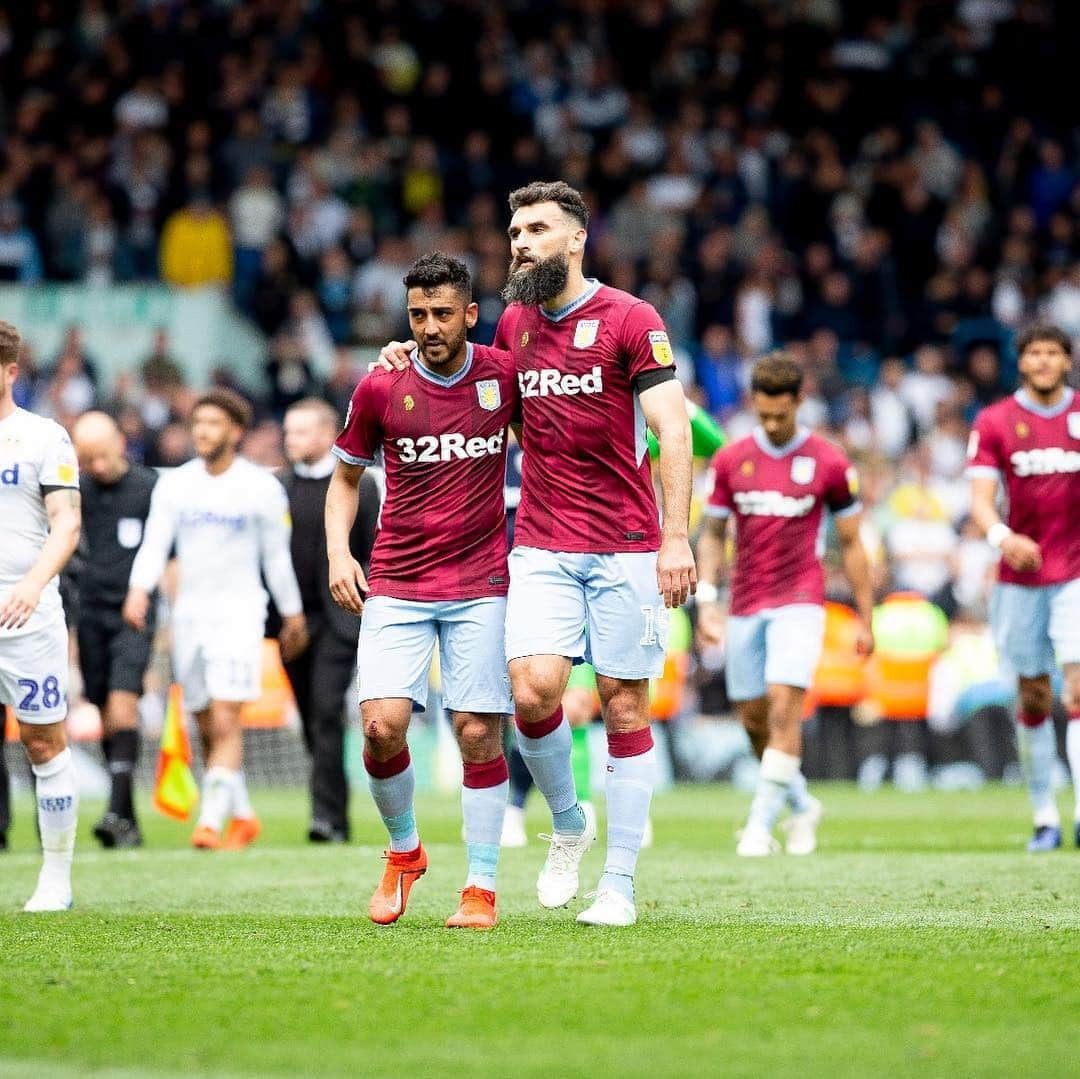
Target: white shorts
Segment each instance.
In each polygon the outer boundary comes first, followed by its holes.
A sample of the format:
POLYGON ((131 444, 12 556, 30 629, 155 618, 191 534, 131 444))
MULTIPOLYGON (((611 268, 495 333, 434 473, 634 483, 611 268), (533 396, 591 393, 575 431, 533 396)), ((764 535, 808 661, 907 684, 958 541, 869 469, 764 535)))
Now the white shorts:
POLYGON ((68 635, 66 626, 62 618, 39 629, 11 636, 0 636, 0 704, 11 705, 19 722, 34 724, 50 724, 64 720, 67 714, 68 670, 68 635))
POLYGON ((534 655, 558 655, 591 663, 600 675, 631 680, 659 677, 663 672, 668 630, 668 612, 656 587, 656 552, 631 552, 600 554, 555 552, 518 545, 509 554, 510 583, 506 625, 506 654, 508 660, 534 655))
POLYGON ((182 690, 186 708, 194 713, 206 709, 212 700, 242 702, 255 701, 261 695, 263 624, 250 621, 218 621, 211 623, 201 621, 177 620, 173 624, 173 673, 182 690))
POLYGON ((420 602, 375 595, 365 602, 358 645, 358 685, 360 701, 388 698, 410 698, 415 712, 426 708, 429 675, 436 639, 439 645, 444 704, 451 711, 512 715, 513 707, 503 648, 506 601, 503 596, 467 600, 420 602))
POLYGON ((1048 586, 1028 586, 1000 582, 993 591, 990 607, 990 617, 1000 660, 1014 674, 1029 678, 1052 673, 1059 664, 1080 663, 1080 577, 1071 581, 1048 586))
POLYGON ((761 610, 747 616, 729 616, 727 623, 726 681, 729 698, 734 701, 754 700, 766 696, 766 686, 774 684, 806 689, 811 685, 822 649, 825 619, 824 607, 814 604, 792 604, 761 610))

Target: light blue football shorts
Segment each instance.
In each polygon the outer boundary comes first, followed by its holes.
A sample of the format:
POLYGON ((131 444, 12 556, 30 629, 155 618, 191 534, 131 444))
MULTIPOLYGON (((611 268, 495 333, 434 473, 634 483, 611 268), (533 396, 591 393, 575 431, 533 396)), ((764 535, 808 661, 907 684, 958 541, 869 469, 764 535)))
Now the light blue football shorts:
POLYGON ((366 600, 358 644, 358 684, 360 701, 385 698, 411 698, 414 711, 423 711, 427 702, 429 676, 436 640, 439 645, 441 675, 445 705, 449 710, 480 713, 513 714, 513 706, 503 647, 506 601, 504 597, 425 602, 404 600, 379 595, 366 600))
POLYGON ((663 671, 668 629, 668 613, 656 585, 656 552, 564 553, 517 545, 509 554, 510 583, 506 624, 506 655, 508 660, 534 655, 558 655, 591 663, 600 675, 631 680, 658 677, 663 671))

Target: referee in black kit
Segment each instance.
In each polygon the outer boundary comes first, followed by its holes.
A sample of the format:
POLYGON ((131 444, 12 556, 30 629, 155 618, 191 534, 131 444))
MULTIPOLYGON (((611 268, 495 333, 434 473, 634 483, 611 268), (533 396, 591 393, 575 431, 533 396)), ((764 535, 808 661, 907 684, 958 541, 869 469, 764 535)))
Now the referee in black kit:
POLYGON ((137 847, 142 841, 133 806, 132 783, 139 750, 138 702, 143 690, 143 678, 151 653, 153 625, 140 632, 127 625, 120 616, 132 564, 141 542, 157 472, 125 459, 125 438, 111 418, 103 412, 87 412, 76 422, 72 434, 80 464, 83 513, 83 563, 78 579, 79 611, 77 626, 80 665, 87 699, 101 710, 103 731, 102 746, 112 782, 107 813, 93 828, 94 836, 107 848, 137 847))
MULTIPOLYGON (((348 789, 344 765, 345 696, 355 671, 360 619, 342 609, 330 595, 324 516, 325 497, 337 459, 330 452, 342 422, 335 409, 322 399, 308 398, 296 403, 287 411, 284 422, 285 451, 290 464, 278 475, 288 494, 292 524, 291 552, 307 623, 310 645, 298 658, 285 664, 301 716, 305 740, 312 759, 311 786, 311 818, 307 837, 313 842, 345 842, 349 838, 348 789)), ((382 495, 375 479, 368 470, 359 485, 359 508, 350 540, 353 555, 367 572, 377 528, 382 495)))

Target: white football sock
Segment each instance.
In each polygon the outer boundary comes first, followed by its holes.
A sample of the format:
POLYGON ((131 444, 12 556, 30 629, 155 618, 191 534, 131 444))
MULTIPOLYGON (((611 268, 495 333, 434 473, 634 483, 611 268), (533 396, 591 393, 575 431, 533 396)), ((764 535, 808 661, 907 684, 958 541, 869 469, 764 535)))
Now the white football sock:
POLYGON ((1052 783, 1053 764, 1056 758, 1056 737, 1053 722, 1045 716, 1037 726, 1030 726, 1020 721, 1016 723, 1017 737, 1020 761, 1028 786, 1035 827, 1060 827, 1060 817, 1055 800, 1052 783))
POLYGON ((748 827, 761 828, 770 834, 788 798, 791 783, 800 772, 801 759, 770 747, 766 748, 762 756, 759 777, 748 820, 748 827))
POLYGON ((241 819, 251 819, 255 817, 255 813, 249 795, 243 770, 238 770, 233 773, 233 817, 241 819))
POLYGON ((208 769, 204 776, 202 794, 202 807, 198 822, 199 827, 208 827, 219 833, 223 832, 225 826, 233 814, 234 790, 234 771, 220 766, 215 766, 208 769))
POLYGON ((1080 714, 1070 714, 1066 730, 1066 752, 1076 799, 1074 817, 1075 821, 1080 821, 1080 714))
POLYGON ((77 777, 70 748, 66 748, 46 763, 31 765, 36 779, 36 791, 38 819, 43 857, 39 886, 46 884, 70 891, 70 876, 75 840, 79 800, 77 777))

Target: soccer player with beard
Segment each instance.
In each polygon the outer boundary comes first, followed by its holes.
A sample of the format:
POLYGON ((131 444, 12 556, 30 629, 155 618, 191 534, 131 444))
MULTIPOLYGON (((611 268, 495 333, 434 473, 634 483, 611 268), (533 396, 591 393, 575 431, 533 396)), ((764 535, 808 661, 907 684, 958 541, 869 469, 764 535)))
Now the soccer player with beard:
POLYGON ((1023 331, 1016 339, 1022 387, 1013 395, 988 407, 977 416, 970 441, 968 475, 972 482, 972 518, 1002 557, 991 605, 991 621, 1000 657, 1017 675, 1019 695, 1017 735, 1034 813, 1034 833, 1027 850, 1041 853, 1061 846, 1062 836, 1051 776, 1057 745, 1050 713, 1053 704, 1052 675, 1059 661, 1064 669, 1063 700, 1069 716, 1066 749, 1077 798, 1074 827, 1076 843, 1080 846, 1080 486, 1080 397, 1066 384, 1072 363, 1070 336, 1056 325, 1036 324, 1023 331), (999 484, 1004 486, 1008 500, 1007 521, 1001 519, 994 504, 999 484))
POLYGON ((419 343, 405 371, 375 370, 360 382, 352 397, 344 429, 332 451, 339 459, 326 497, 326 528, 331 592, 342 607, 362 617, 358 650, 358 680, 369 787, 391 839, 386 868, 368 908, 375 923, 391 924, 404 913, 412 885, 427 869, 428 859, 418 833, 413 806, 414 778, 406 737, 412 711, 423 711, 434 646, 438 639, 444 696, 464 763, 463 816, 469 869, 459 909, 446 923, 448 927, 491 928, 496 924, 495 880, 509 777, 502 743, 503 717, 512 711, 503 640, 508 580, 503 492, 508 426, 519 404, 510 355, 466 340, 479 315, 465 264, 438 252, 418 258, 405 277, 408 319, 419 343), (349 536, 357 510, 357 483, 381 451, 385 469, 386 495, 367 579, 349 549, 349 536))
POLYGON ((67 434, 58 424, 16 406, 12 390, 17 377, 20 336, 14 325, 0 320, 0 705, 12 705, 33 774, 43 861, 35 891, 23 908, 26 912, 56 912, 72 906, 71 872, 79 799, 78 781, 66 735, 68 664, 68 638, 57 578, 78 544, 81 525, 79 480, 75 451, 67 434))
POLYGON ((871 626, 873 595, 867 559, 860 538, 860 507, 854 470, 840 449, 797 423, 803 371, 780 352, 758 361, 751 376, 752 403, 760 422, 753 432, 718 452, 711 467, 712 488, 705 509, 707 524, 698 544, 699 583, 699 631, 705 644, 718 644, 725 634, 717 603, 728 521, 735 522, 735 561, 727 626, 727 689, 762 764, 757 787, 737 851, 740 856, 765 857, 778 848, 771 832, 786 804, 789 808, 787 853, 804 855, 814 851, 821 806, 809 793, 801 769, 801 726, 803 701, 817 665, 824 633, 824 574, 821 563, 825 510, 833 514, 861 625, 857 646, 865 655, 873 649, 871 626))
MULTIPOLYGON (((577 916, 582 924, 627 925, 635 923, 634 872, 654 786, 655 754, 649 727, 648 681, 663 671, 668 608, 685 603, 697 580, 687 535, 691 480, 691 441, 684 396, 674 373, 674 357, 661 318, 649 304, 582 274, 589 213, 579 193, 562 181, 533 183, 511 193, 509 234, 512 258, 504 298, 509 304, 498 325, 495 344, 512 352, 522 400, 523 436, 522 492, 511 555, 506 640, 520 750, 554 816, 549 852, 537 882, 538 899, 545 908, 564 907, 578 894, 580 858, 596 839, 595 821, 577 803, 571 765, 571 734, 560 704, 573 662, 584 659, 594 664, 608 737, 607 796, 609 826, 606 864, 592 905, 577 916), (646 435, 647 425, 658 436, 664 513, 661 527, 651 480, 646 435)), ((399 365, 411 343, 391 343, 382 352, 383 361, 399 365)))
POLYGON ((243 775, 242 703, 257 699, 261 691, 262 649, 267 599, 263 576, 282 617, 280 644, 283 660, 290 660, 308 645, 300 592, 291 561, 288 504, 284 488, 272 474, 238 455, 238 446, 251 417, 249 404, 231 390, 214 389, 201 396, 192 410, 191 430, 197 458, 163 475, 153 490, 143 541, 133 563, 122 617, 139 632, 146 629, 151 598, 175 543, 179 580, 172 624, 174 677, 182 688, 186 707, 195 714, 203 741, 205 766, 201 812, 191 843, 198 849, 241 849, 255 840, 260 831, 243 775))

